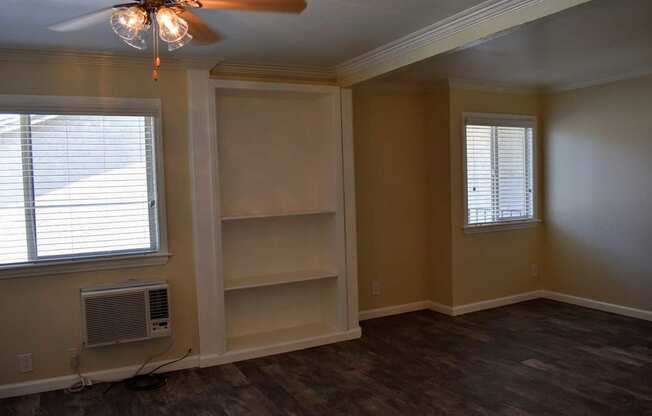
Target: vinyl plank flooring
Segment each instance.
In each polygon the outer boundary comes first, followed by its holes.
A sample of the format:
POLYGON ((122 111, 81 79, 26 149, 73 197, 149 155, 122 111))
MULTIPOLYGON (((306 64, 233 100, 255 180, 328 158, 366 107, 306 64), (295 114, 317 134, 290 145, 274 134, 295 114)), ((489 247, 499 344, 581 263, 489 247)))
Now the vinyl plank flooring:
POLYGON ((455 317, 424 311, 364 321, 363 339, 216 367, 168 373, 168 384, 159 391, 134 393, 119 385, 104 395, 106 385, 94 386, 77 395, 60 391, 0 400, 0 415, 91 415, 95 416, 164 415, 204 416, 265 415, 492 415, 515 416, 554 415, 652 415, 652 323, 546 300, 536 300, 455 317))

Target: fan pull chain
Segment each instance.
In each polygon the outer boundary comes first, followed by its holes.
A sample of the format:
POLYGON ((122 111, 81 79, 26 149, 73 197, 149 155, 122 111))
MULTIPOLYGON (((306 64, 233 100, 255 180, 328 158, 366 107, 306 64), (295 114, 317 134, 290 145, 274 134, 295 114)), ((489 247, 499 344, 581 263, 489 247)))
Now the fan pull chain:
POLYGON ((152 33, 153 37, 152 41, 153 45, 153 52, 154 56, 153 63, 152 79, 157 82, 159 75, 160 62, 159 49, 159 39, 158 32, 159 30, 156 18, 153 12, 151 17, 152 25, 152 33))

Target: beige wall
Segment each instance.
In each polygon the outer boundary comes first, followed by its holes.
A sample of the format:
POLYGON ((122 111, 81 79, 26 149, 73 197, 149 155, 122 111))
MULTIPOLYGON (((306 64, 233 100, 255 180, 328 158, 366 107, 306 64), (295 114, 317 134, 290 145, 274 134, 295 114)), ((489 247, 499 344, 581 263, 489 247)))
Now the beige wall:
POLYGON ((543 260, 543 227, 515 230, 468 234, 463 233, 464 218, 463 173, 463 112, 503 113, 540 116, 540 98, 535 94, 482 91, 459 88, 450 88, 450 141, 451 185, 451 224, 453 304, 460 305, 517 294, 542 288, 540 279, 532 278, 530 264, 541 264, 543 260))
POLYGON ((547 289, 588 298, 652 311, 652 225, 650 214, 652 207, 652 75, 648 77, 551 95, 545 100, 547 126, 546 139, 546 254, 545 272, 547 289))
MULTIPOLYGON (((189 348, 198 349, 198 337, 192 244, 190 183, 188 161, 186 71, 162 71, 160 82, 155 83, 149 79, 149 70, 111 68, 96 66, 11 64, 4 62, 0 66, 0 94, 75 95, 83 96, 160 97, 162 102, 169 249, 174 254, 167 265, 140 269, 128 269, 6 280, 0 280, 0 384, 58 376, 70 373, 68 349, 80 346, 80 317, 79 288, 99 283, 118 282, 130 278, 167 279, 171 285, 172 311, 175 345, 166 357, 179 356, 189 348), (34 372, 19 374, 16 368, 16 353, 33 352, 34 372)), ((83 371, 118 367, 142 362, 147 356, 165 349, 168 340, 164 339, 86 351, 82 356, 83 371)))
POLYGON ((534 115, 541 119, 540 98, 537 94, 492 92, 449 87, 446 83, 428 89, 404 86, 367 86, 354 89, 354 107, 358 228, 359 281, 360 309, 365 310, 429 299, 445 305, 454 306, 512 295, 542 288, 542 279, 531 277, 531 264, 543 265, 543 226, 527 229, 470 234, 463 233, 463 196, 462 113, 479 112, 534 115), (381 279, 384 292, 379 296, 371 296, 372 279, 381 279))
POLYGON ((431 279, 428 289, 429 298, 438 303, 446 305, 453 305, 453 283, 451 277, 451 183, 450 144, 450 90, 447 82, 428 90, 426 107, 427 111, 427 135, 429 176, 428 191, 430 200, 429 215, 430 222, 428 255, 430 260, 431 279))
POLYGON ((358 87, 353 93, 358 247, 360 309, 365 310, 413 302, 428 299, 429 261, 428 257, 429 227, 428 161, 426 137, 426 95, 418 89, 383 87, 358 87), (372 296, 372 283, 373 279, 380 279, 382 286, 381 296, 372 296))

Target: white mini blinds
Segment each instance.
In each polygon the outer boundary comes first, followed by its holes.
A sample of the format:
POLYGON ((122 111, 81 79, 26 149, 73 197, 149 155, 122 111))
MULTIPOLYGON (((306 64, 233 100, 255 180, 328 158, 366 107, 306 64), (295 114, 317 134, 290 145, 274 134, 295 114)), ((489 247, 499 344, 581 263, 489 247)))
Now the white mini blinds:
POLYGON ((465 210, 466 226, 473 226, 522 221, 534 220, 534 133, 535 119, 530 117, 508 117, 475 115, 465 117, 465 210))
POLYGON ((159 251, 159 245, 154 142, 154 117, 133 115, 18 114, 2 113, 0 117, 0 237, 0 266, 50 261, 159 251))

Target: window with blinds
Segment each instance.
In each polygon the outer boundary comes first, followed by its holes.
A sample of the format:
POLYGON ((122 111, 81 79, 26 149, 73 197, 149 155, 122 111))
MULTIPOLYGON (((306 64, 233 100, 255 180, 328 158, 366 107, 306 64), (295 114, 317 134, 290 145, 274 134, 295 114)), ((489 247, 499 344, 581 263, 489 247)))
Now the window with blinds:
POLYGON ((465 117, 466 204, 466 225, 471 226, 530 220, 534 220, 534 183, 533 152, 534 120, 530 118, 503 119, 476 117, 465 117))
POLYGON ((159 248, 154 147, 154 118, 150 116, 65 115, 51 114, 5 114, 0 114, 0 239, 0 266, 27 264, 47 261, 152 252, 159 248))

